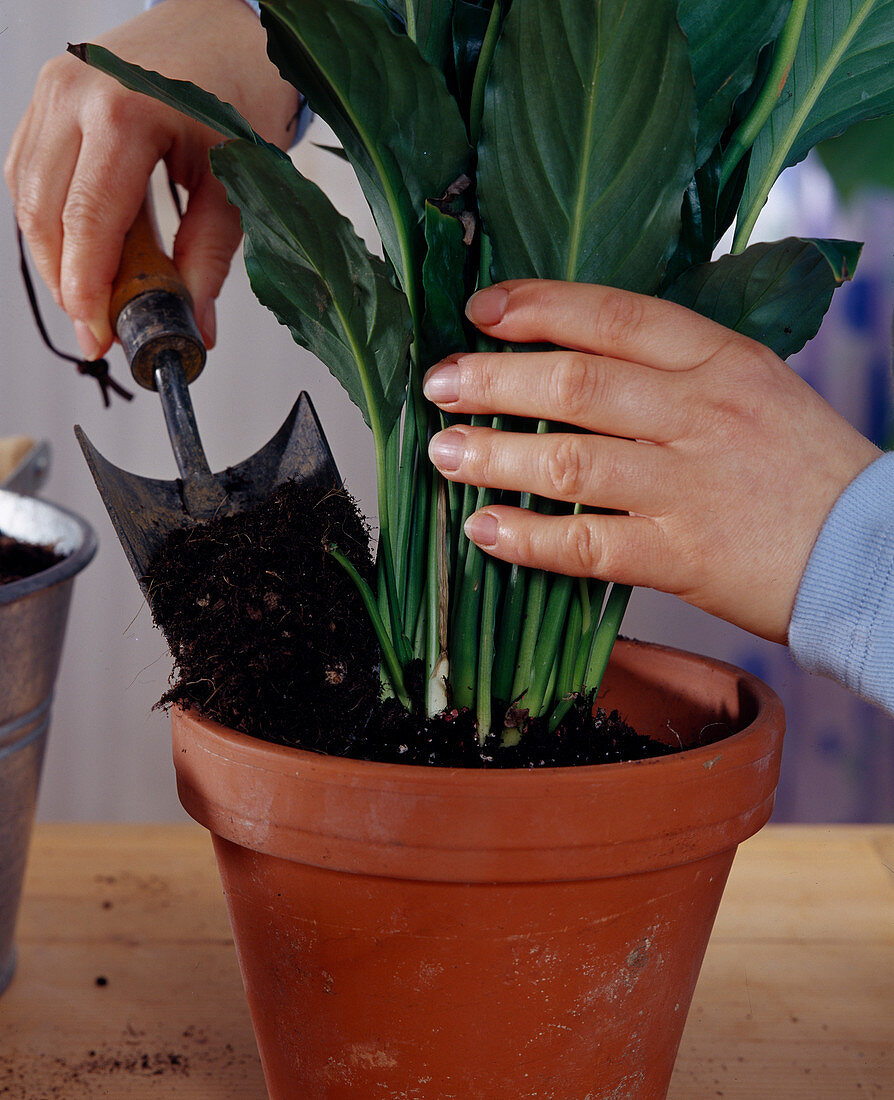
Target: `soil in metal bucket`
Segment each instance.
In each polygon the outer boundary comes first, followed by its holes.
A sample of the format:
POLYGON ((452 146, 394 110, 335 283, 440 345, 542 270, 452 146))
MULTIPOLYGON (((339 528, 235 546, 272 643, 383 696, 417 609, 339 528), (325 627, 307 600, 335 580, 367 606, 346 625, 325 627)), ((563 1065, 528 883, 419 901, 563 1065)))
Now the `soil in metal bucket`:
POLYGON ((63 560, 63 556, 57 553, 51 546, 35 544, 20 541, 0 531, 0 585, 11 583, 38 574, 63 560))
MULTIPOLYGON (((454 709, 432 719, 410 712, 382 693, 377 640, 352 580, 325 548, 334 543, 373 584, 369 531, 352 498, 343 490, 320 494, 289 482, 257 508, 172 533, 149 571, 149 603, 155 622, 164 633, 176 662, 171 687, 158 705, 183 704, 231 728, 273 742, 345 757, 400 763, 464 767, 525 767, 579 765, 637 759, 675 751, 635 732, 620 718, 579 699, 558 731, 549 733, 544 722, 529 721, 518 745, 508 748, 493 734, 480 746, 473 713, 454 709)), ((417 674, 416 696, 421 698, 421 671, 417 674)))

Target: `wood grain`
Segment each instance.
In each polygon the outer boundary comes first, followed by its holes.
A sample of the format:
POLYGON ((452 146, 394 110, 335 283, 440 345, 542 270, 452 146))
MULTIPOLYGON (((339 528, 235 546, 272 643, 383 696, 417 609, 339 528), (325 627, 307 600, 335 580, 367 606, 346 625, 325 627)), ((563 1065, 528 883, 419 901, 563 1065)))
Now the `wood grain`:
MULTIPOLYGON (((0 1002, 0 1096, 6 1100, 175 1097, 185 1100, 262 1100, 265 1094, 208 835, 197 826, 44 825, 35 830, 18 934, 19 970, 0 1002)), ((740 847, 689 1016, 669 1100, 760 1100, 780 1097, 809 1100, 894 1096, 894 827, 814 827, 771 827, 740 847)))

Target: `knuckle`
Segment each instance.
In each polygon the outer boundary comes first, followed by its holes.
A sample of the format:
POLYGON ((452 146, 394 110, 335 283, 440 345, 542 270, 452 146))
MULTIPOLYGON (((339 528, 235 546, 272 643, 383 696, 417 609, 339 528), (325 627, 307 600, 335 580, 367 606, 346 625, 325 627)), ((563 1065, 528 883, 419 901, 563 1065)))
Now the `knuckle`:
POLYGON ((76 241, 81 241, 86 238, 91 238, 101 231, 104 222, 102 197, 89 185, 73 182, 65 200, 62 212, 63 229, 66 235, 76 241))
POLYGON ((754 389, 749 383, 743 384, 730 384, 725 391, 708 403, 709 427, 708 436, 729 445, 733 445, 750 437, 754 437, 763 421, 766 392, 754 389))
POLYGON ((500 373, 501 362, 498 358, 488 355, 462 356, 461 371, 461 387, 464 397, 471 397, 481 408, 494 409, 498 403, 501 378, 500 373))
POLYGON ((90 120, 107 138, 110 144, 114 144, 116 140, 115 135, 131 134, 135 127, 146 123, 152 112, 139 104, 134 94, 112 83, 103 83, 94 90, 89 109, 90 120))
POLYGON ((99 78, 84 96, 82 114, 85 137, 89 135, 91 141, 99 143, 96 147, 102 154, 101 168, 105 169, 112 164, 111 156, 127 142, 133 142, 135 133, 143 143, 161 149, 170 141, 166 135, 166 125, 178 116, 172 109, 121 86, 114 79, 98 73, 99 78))
POLYGON ((83 65, 67 54, 59 54, 46 61, 42 66, 39 72, 36 84, 38 94, 53 96, 66 96, 81 70, 83 65))
POLYGON ((590 412, 598 400, 600 384, 599 372, 593 360, 585 355, 572 352, 567 352, 559 355, 549 378, 550 395, 553 406, 561 417, 574 421, 590 412))
POLYGON ((500 485, 503 472, 503 456, 500 450, 498 438, 480 430, 473 429, 466 435, 462 466, 464 471, 476 484, 495 487, 500 485))
POLYGON ((599 329, 608 346, 624 346, 629 343, 636 332, 643 325, 643 303, 638 296, 621 290, 609 289, 603 298, 599 308, 598 321, 599 329))
POLYGON ((558 499, 575 500, 581 495, 590 469, 582 456, 579 441, 573 437, 559 439, 546 451, 544 474, 552 495, 558 499))
POLYGON ((40 193, 39 181, 31 179, 21 180, 15 198, 15 214, 23 233, 30 243, 39 243, 47 236, 51 228, 50 219, 47 214, 46 205, 40 193))
POLYGON ((583 517, 574 517, 568 524, 565 530, 562 558, 566 565, 566 570, 569 574, 577 576, 595 576, 604 565, 603 548, 593 524, 583 517))

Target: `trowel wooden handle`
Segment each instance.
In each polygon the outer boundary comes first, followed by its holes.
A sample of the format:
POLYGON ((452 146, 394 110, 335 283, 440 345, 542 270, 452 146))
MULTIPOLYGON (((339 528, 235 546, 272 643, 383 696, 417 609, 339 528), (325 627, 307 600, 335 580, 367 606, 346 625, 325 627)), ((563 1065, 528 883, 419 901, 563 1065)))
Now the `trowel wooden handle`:
POLYGON ((118 273, 113 283, 110 305, 110 320, 127 356, 134 379, 144 388, 155 389, 154 374, 161 352, 173 352, 179 356, 187 381, 191 382, 202 370, 205 360, 205 348, 194 320, 191 295, 173 263, 162 247, 148 195, 125 239, 118 273))

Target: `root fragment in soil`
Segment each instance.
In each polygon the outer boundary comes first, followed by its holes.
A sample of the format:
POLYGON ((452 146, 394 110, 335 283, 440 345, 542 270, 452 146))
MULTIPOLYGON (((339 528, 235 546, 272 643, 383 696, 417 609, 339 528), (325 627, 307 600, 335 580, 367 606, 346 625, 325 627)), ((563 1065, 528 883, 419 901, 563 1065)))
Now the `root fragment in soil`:
MULTIPOLYGON (((550 733, 545 719, 528 721, 519 744, 505 748, 495 733, 480 745, 473 713, 454 709, 432 719, 405 710, 394 698, 382 698, 378 643, 359 596, 348 575, 325 549, 335 543, 369 582, 374 583, 368 526, 343 488, 321 495, 290 481, 257 508, 172 533, 150 566, 148 591, 151 614, 167 639, 176 664, 172 686, 157 705, 181 704, 234 729, 265 740, 332 755, 394 763, 480 768, 559 766, 616 762, 667 754, 677 750, 632 730, 617 712, 608 714, 589 699, 577 699, 559 730, 550 733)), ((409 670, 417 679, 415 696, 422 698, 420 667, 409 670)))

